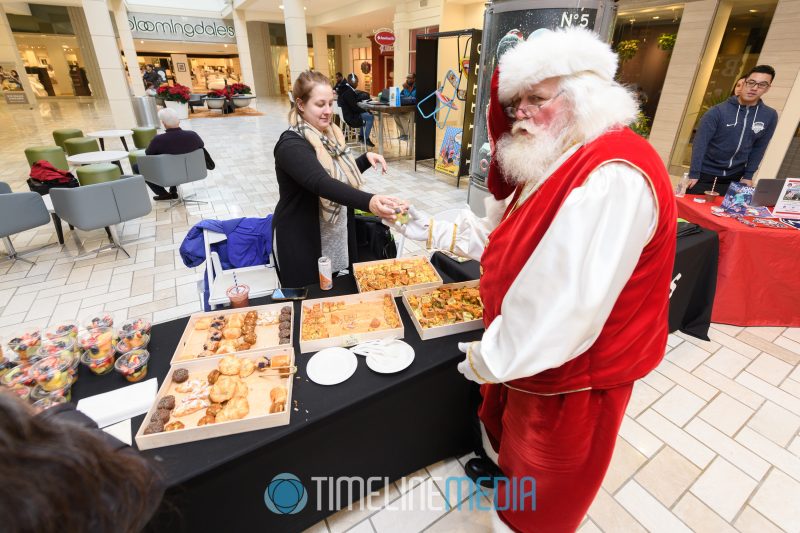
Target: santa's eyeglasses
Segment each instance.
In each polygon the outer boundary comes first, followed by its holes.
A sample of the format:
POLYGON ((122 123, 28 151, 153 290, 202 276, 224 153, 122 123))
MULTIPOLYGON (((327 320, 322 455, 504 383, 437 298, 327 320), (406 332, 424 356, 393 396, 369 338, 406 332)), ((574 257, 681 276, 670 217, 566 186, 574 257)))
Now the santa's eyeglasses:
POLYGON ((519 105, 506 107, 504 111, 507 117, 514 119, 516 119, 518 112, 521 112, 523 116, 527 119, 531 118, 537 114, 543 108, 558 98, 564 91, 562 89, 550 98, 539 103, 522 106, 519 105))
POLYGON ((763 90, 764 89, 768 88, 771 84, 768 82, 756 82, 755 80, 749 79, 745 81, 745 85, 750 88, 754 88, 756 87, 763 90))

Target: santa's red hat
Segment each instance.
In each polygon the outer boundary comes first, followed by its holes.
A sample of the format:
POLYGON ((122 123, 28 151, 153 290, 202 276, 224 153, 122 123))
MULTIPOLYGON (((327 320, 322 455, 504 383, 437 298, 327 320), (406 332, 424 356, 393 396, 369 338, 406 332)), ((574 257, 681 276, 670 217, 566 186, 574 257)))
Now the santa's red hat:
POLYGON ((506 199, 514 190, 514 186, 505 180, 500 169, 495 149, 497 141, 511 130, 512 120, 505 115, 504 108, 522 93, 545 79, 583 73, 590 73, 599 79, 611 83, 617 70, 618 57, 596 33, 582 28, 571 28, 557 31, 541 29, 532 33, 528 38, 502 54, 491 80, 489 105, 487 109, 487 127, 492 157, 487 177, 487 187, 497 200, 506 199))

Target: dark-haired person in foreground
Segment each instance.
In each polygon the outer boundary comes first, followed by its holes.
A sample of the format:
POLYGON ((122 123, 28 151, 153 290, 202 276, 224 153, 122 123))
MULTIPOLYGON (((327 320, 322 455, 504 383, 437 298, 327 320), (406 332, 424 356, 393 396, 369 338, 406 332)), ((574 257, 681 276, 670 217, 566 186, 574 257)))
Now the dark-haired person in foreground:
POLYGON ((74 404, 62 404, 36 414, 30 406, 9 393, 0 391, 0 470, 2 477, 0 484, 0 530, 12 532, 59 533, 66 532, 117 533, 142 531, 160 505, 164 491, 163 479, 156 466, 133 449, 99 429, 93 420, 75 409, 74 404))
POLYGON ((740 181, 747 185, 752 185, 752 179, 759 166, 776 127, 778 115, 774 109, 764 104, 761 98, 769 89, 775 77, 775 70, 770 65, 760 65, 753 68, 745 77, 744 83, 738 96, 731 96, 726 101, 711 108, 703 115, 692 145, 692 156, 689 174, 690 180, 688 194, 703 194, 705 190, 710 190, 716 181, 715 191, 724 195, 731 181, 740 181))

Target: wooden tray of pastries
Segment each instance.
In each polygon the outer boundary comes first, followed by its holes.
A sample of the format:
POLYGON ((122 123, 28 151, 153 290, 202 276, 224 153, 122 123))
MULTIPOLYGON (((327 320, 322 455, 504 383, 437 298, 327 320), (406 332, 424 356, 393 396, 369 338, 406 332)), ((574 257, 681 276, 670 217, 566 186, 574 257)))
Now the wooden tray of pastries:
POLYGON ((268 305, 195 314, 191 316, 172 358, 171 363, 209 357, 217 357, 233 353, 243 353, 291 344, 293 325, 293 312, 291 304, 277 303, 268 305))
POLYGON ((328 347, 350 346, 366 341, 387 338, 403 338, 404 329, 392 292, 387 290, 302 301, 300 343, 301 353, 315 352, 328 347))
POLYGON ((394 297, 399 296, 403 291, 440 286, 443 281, 427 257, 423 256, 410 257, 373 261, 369 262, 355 263, 353 269, 358 291, 362 293, 379 290, 391 290, 394 297))
POLYGON ((402 298, 403 303, 410 316, 421 339, 426 340, 480 329, 484 328, 483 317, 483 306, 479 292, 479 279, 460 283, 447 284, 431 289, 410 290, 403 293, 402 298))
POLYGON ((294 351, 290 346, 242 355, 229 354, 222 357, 178 363, 172 366, 135 437, 138 448, 142 450, 178 444, 289 424, 290 419, 293 376, 295 372, 294 351))

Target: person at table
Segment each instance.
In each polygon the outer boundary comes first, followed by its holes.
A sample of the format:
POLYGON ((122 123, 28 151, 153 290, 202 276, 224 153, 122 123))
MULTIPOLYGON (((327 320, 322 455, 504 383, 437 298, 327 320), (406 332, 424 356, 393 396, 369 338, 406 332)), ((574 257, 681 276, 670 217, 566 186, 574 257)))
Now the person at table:
MULTIPOLYGON (((199 149, 203 149, 206 157, 206 165, 208 169, 214 169, 214 164, 204 146, 204 142, 195 131, 180 129, 180 119, 175 111, 166 107, 158 112, 158 116, 163 125, 165 132, 154 137, 145 150, 145 155, 159 155, 163 154, 178 155, 190 153, 199 149)), ((146 182, 151 189, 156 195, 152 198, 157 201, 178 199, 177 188, 171 186, 168 192, 164 187, 154 183, 146 182)), ((138 165, 134 172, 138 173, 138 165)))
MULTIPOLYGON (((415 86, 416 76, 414 72, 407 75, 407 76, 400 94, 402 105, 416 105, 416 84, 415 86)), ((402 116, 398 115, 394 115, 394 120, 398 130, 400 140, 408 140, 408 135, 406 129, 406 125, 409 119, 409 115, 413 121, 414 115, 412 114, 402 116)))
POLYGON ((158 467, 129 446, 99 429, 94 421, 67 403, 54 406, 37 414, 30 406, 5 389, 0 394, 0 469, 3 474, 0 513, 3 531, 49 533, 68 532, 137 532, 143 529, 159 507, 163 496, 165 483, 158 467))
POLYGON ((371 113, 362 109, 357 103, 370 100, 369 94, 365 92, 357 90, 359 79, 354 73, 350 73, 346 78, 346 82, 341 88, 338 97, 338 105, 342 110, 343 118, 348 125, 361 131, 360 137, 368 147, 372 147, 376 146, 370 141, 370 136, 373 126, 374 118, 371 113))
MULTIPOLYGON (((483 399, 479 412, 489 443, 488 453, 498 452, 499 468, 508 479, 535 478, 535 510, 521 500, 513 501, 509 486, 500 484, 496 491, 500 520, 515 531, 576 531, 604 480, 634 382, 648 374, 663 359, 668 333, 668 298, 674 260, 676 206, 669 177, 661 159, 648 142, 628 129, 639 113, 635 95, 614 80, 619 58, 595 33, 577 28, 556 31, 539 30, 503 54, 492 79, 488 117, 490 138, 495 140, 487 184, 493 195, 485 218, 479 219, 466 208, 454 222, 439 221, 409 208, 411 221, 398 229, 408 237, 481 261, 480 287, 486 329, 480 341, 458 345, 466 355, 457 368, 467 379, 480 383, 483 399)), ((464 468, 471 477, 499 474, 487 460, 473 459, 464 468)))
POLYGON ((770 65, 757 65, 745 77, 744 86, 738 96, 732 96, 722 103, 709 109, 702 117, 692 145, 692 153, 688 194, 702 194, 713 187, 716 178, 715 191, 724 195, 731 181, 740 181, 747 185, 752 185, 752 179, 759 166, 776 127, 778 116, 776 111, 764 103, 761 98, 767 93, 775 77, 775 70, 770 65))
POLYGON ((346 82, 341 72, 336 72, 335 76, 336 82, 334 86, 334 91, 338 97, 339 93, 340 94, 346 82))
POLYGON ((367 211, 383 218, 394 218, 396 209, 404 209, 404 202, 390 197, 361 191, 363 183, 361 173, 371 167, 380 167, 385 172, 387 167, 384 158, 376 153, 368 152, 355 159, 346 144, 341 129, 332 122, 332 108, 335 96, 328 80, 323 74, 305 70, 295 81, 292 91, 294 102, 289 115, 289 129, 282 133, 274 149, 275 167, 279 190, 279 198, 273 217, 275 240, 273 244, 280 281, 283 287, 300 287, 318 282, 318 259, 322 256, 330 257, 333 273, 347 268, 357 260, 354 208, 367 211))
POLYGON ((146 88, 152 85, 157 88, 161 85, 161 79, 159 75, 155 70, 152 64, 147 64, 145 68, 145 72, 143 75, 143 81, 146 88))

